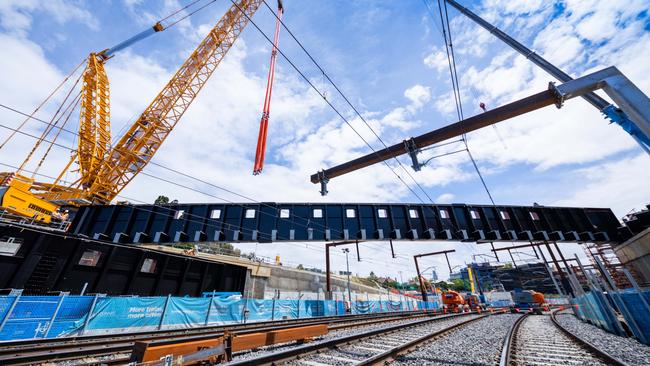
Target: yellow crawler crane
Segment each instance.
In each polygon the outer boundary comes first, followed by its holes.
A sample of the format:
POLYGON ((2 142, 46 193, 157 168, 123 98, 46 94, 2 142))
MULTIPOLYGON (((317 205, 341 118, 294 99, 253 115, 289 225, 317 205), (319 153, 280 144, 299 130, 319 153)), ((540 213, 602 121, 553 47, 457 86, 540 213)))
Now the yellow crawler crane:
MULTIPOLYGON (((110 132, 109 87, 103 64, 112 55, 112 51, 123 48, 152 32, 148 30, 111 49, 89 56, 87 66, 82 76, 83 85, 80 95, 81 113, 79 132, 79 147, 62 172, 52 183, 37 182, 20 174, 24 165, 15 173, 0 173, 1 184, 0 191, 1 208, 11 213, 49 223, 62 205, 105 204, 113 200, 136 175, 144 168, 179 121, 196 96, 223 59, 261 4, 263 0, 239 0, 231 6, 162 90, 122 137, 114 147, 110 146, 110 132), (61 179, 71 168, 75 160, 79 165, 79 179, 71 184, 61 184, 61 179)), ((152 29, 156 33, 164 28, 158 22, 152 29)), ((27 161, 44 138, 45 132, 26 160, 27 161)))

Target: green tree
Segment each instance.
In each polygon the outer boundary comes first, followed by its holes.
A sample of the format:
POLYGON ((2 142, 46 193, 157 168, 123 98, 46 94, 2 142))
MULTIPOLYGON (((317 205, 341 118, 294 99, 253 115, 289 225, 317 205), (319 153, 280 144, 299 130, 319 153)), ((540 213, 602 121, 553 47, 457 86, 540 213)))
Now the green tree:
POLYGON ((302 264, 299 264, 296 268, 300 270, 304 270, 304 268, 302 264))
POLYGON ((168 197, 163 195, 159 195, 154 202, 154 205, 160 205, 167 204, 169 203, 169 199, 168 197))
POLYGON ((461 279, 455 279, 451 282, 454 284, 450 287, 456 291, 468 291, 470 290, 469 281, 461 279))
POLYGON ((439 281, 435 283, 434 283, 436 287, 441 289, 445 291, 448 290, 449 290, 450 286, 447 282, 443 281, 439 281))

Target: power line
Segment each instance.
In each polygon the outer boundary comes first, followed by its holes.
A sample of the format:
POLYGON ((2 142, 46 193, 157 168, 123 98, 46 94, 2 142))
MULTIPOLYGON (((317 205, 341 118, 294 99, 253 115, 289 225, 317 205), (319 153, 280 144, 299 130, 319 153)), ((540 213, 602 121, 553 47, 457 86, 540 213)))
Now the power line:
MULTIPOLYGON (((380 142, 385 148, 389 147, 387 145, 365 119, 363 116, 336 84, 306 49, 303 45, 280 18, 278 17, 265 0, 263 1, 268 10, 272 13, 303 51, 320 71, 322 74, 335 89, 339 94, 352 109, 360 119, 380 142)), ((431 202, 433 202, 428 194, 407 169, 396 157, 392 157, 404 171, 419 188, 429 200, 431 202)))
MULTIPOLYGON (((276 49, 283 57, 294 69, 310 86, 313 90, 317 92, 334 112, 345 122, 366 145, 372 150, 375 155, 377 152, 372 146, 352 125, 348 120, 326 97, 288 57, 282 50, 281 48, 277 47, 276 49)), ((272 40, 268 37, 254 21, 239 6, 234 0, 230 0, 262 35, 267 41, 273 44, 272 40)), ((425 202, 420 197, 404 180, 386 161, 382 161, 393 173, 397 177, 399 181, 407 187, 409 191, 423 203, 425 202)), ((286 29, 287 29, 285 24, 281 23, 286 29)), ((327 77, 327 76, 323 70, 323 74, 327 77)), ((366 120, 361 117, 362 120, 366 120)))
MULTIPOLYGON (((261 205, 272 208, 274 207, 232 190, 215 184, 158 163, 153 162, 149 162, 150 165, 156 166, 171 172, 210 186, 261 205)), ((170 184, 176 185, 186 189, 212 197, 222 201, 240 205, 244 207, 242 204, 234 202, 224 198, 173 182, 163 178, 158 177, 150 173, 142 172, 143 175, 156 179, 164 181, 170 184)), ((38 140, 38 137, 29 133, 12 128, 3 124, 0 124, 1 127, 38 140)), ((44 142, 48 142, 52 145, 72 152, 76 152, 76 150, 53 141, 43 140, 44 142)), ((22 115, 26 115, 25 113, 0 103, 0 106, 14 112, 22 115)), ((65 129, 64 127, 54 126, 61 131, 65 131, 73 135, 78 136, 77 132, 65 129)), ((30 118, 42 123, 49 124, 47 121, 31 116, 30 118)), ((290 222, 302 227, 307 227, 309 226, 298 223, 292 218, 290 222)), ((325 229, 325 225, 315 222, 310 223, 316 226, 325 229)), ((335 229, 329 229, 337 233, 342 233, 342 231, 335 229)), ((268 215, 268 213, 263 213, 268 215)))
MULTIPOLYGON (((444 2, 444 13, 440 2, 441 0, 437 0, 440 17, 440 20, 442 28, 442 35, 445 46, 452 85, 458 120, 463 122, 464 116, 457 70, 450 26, 446 1, 442 0, 444 2)), ((483 187, 487 194, 492 205, 496 205, 490 191, 477 164, 470 151, 465 131, 464 130, 461 139, 463 142, 466 150, 474 168, 480 180, 483 187)), ((423 0, 432 16, 433 14, 427 0, 423 0)))
MULTIPOLYGON (((245 204, 238 203, 207 192, 202 191, 170 180, 153 175, 143 171, 141 174, 170 184, 202 194, 222 201, 241 206, 241 207, 246 208, 245 204)), ((191 176, 163 166, 159 164, 155 164, 158 166, 176 172, 185 176, 227 191, 237 195, 241 197, 245 197, 250 200, 261 205, 273 208, 275 207, 252 199, 228 189, 212 184, 191 176)), ((0 127, 11 130, 23 135, 33 138, 38 139, 37 136, 9 127, 0 123, 0 127)), ((51 143, 54 146, 73 152, 75 152, 75 150, 55 142, 44 139, 42 141, 51 143)), ((280 220, 289 221, 295 225, 307 228, 309 227, 305 224, 301 224, 292 219, 283 218, 279 218, 280 220)), ((268 216, 277 217, 276 216, 260 210, 260 213, 268 216)), ((322 224, 312 222, 312 224, 325 228, 322 224)), ((342 233, 342 231, 335 229, 329 229, 337 233, 342 233)))

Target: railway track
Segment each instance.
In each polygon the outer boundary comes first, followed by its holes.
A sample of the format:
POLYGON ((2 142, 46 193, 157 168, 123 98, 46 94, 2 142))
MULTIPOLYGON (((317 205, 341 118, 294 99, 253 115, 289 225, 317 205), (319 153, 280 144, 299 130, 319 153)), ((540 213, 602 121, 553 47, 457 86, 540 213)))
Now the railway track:
POLYGON ((213 338, 223 335, 225 330, 238 334, 242 334, 319 324, 328 324, 330 330, 337 330, 405 319, 415 319, 432 315, 423 311, 417 312, 403 312, 379 314, 348 315, 344 316, 286 320, 204 327, 179 330, 133 333, 117 335, 85 336, 70 338, 40 339, 0 343, 0 365, 32 365, 50 361, 72 361, 76 360, 79 365, 102 363, 108 365, 116 365, 128 362, 135 342, 142 341, 155 341, 159 344, 183 342, 213 338))
POLYGON ((490 314, 460 313, 440 316, 411 322, 404 324, 391 325, 381 328, 296 347, 283 351, 271 353, 257 357, 240 360, 236 359, 228 365, 235 366, 282 365, 301 365, 318 366, 341 365, 382 365, 398 357, 411 351, 418 346, 455 330, 462 326, 491 315, 490 314))
POLYGON ((576 336, 560 325, 556 320, 555 311, 549 315, 524 315, 515 322, 505 340, 500 360, 500 366, 535 365, 587 365, 592 366, 604 365, 627 366, 627 364, 615 358, 576 336))

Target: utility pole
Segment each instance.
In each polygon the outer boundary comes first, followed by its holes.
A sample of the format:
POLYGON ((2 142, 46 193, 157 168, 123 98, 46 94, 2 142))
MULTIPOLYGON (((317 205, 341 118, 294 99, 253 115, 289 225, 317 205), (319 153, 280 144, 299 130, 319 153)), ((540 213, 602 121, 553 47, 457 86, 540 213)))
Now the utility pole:
POLYGON ((358 246, 358 241, 344 241, 336 242, 325 244, 325 249, 326 271, 326 287, 327 299, 331 301, 331 279, 330 256, 330 247, 334 247, 344 245, 356 243, 358 246))
POLYGON ((413 256, 416 270, 420 287, 422 297, 423 301, 427 302, 427 296, 426 291, 419 267, 418 258, 426 256, 431 256, 435 255, 444 254, 451 274, 452 269, 448 257, 447 253, 455 252, 455 250, 442 250, 444 251, 431 252, 433 253, 418 254, 413 256))
POLYGON ((347 288, 349 301, 351 302, 351 298, 350 281, 350 271, 348 257, 349 249, 347 248, 342 249, 346 256, 347 277, 347 288))

